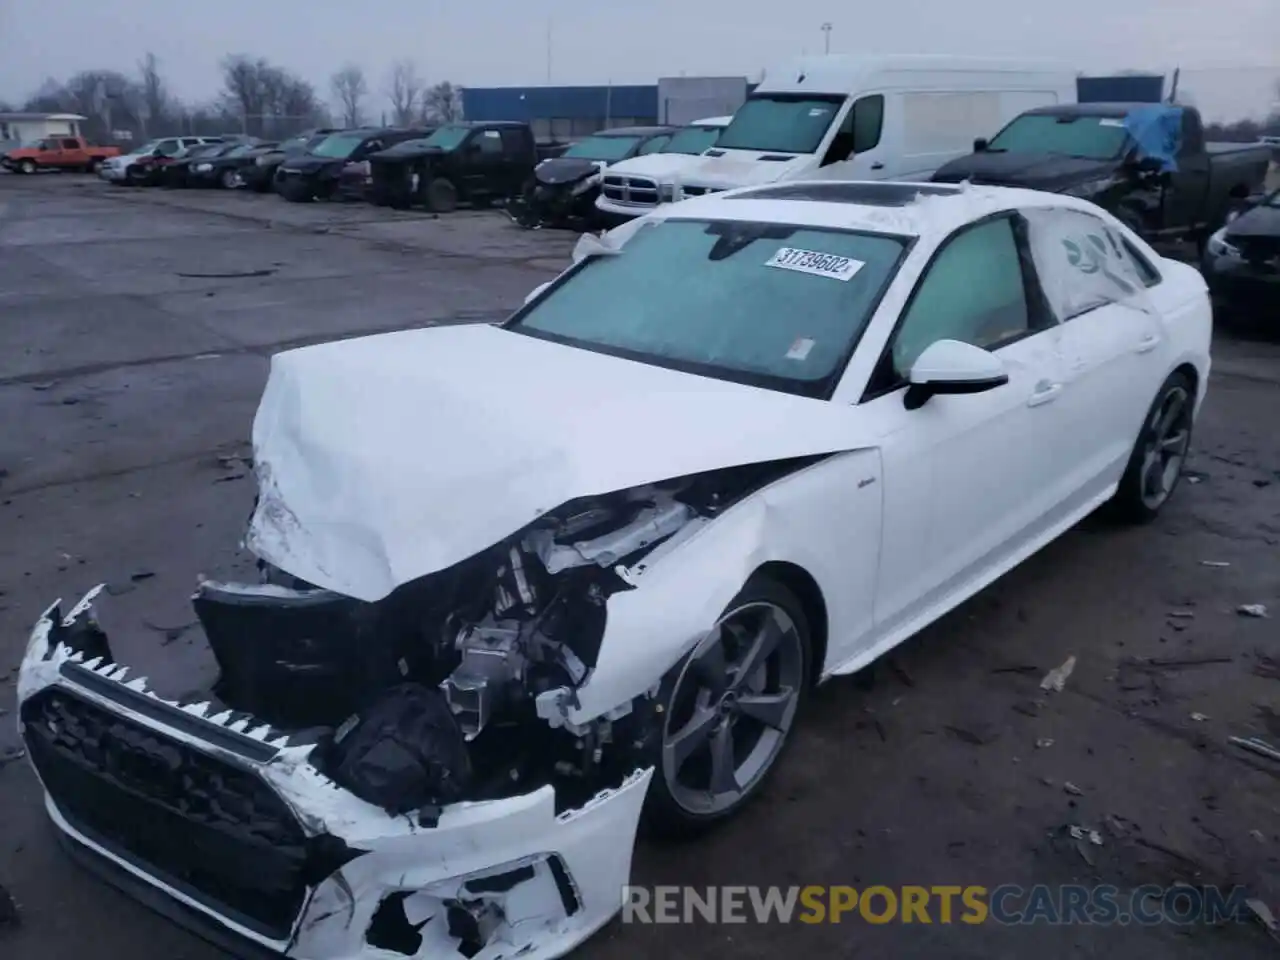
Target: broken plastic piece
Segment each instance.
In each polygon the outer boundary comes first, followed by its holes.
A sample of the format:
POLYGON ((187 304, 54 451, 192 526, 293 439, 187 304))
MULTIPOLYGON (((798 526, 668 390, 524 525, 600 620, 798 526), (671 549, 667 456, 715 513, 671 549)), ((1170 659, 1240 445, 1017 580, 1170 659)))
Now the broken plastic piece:
POLYGON ((1061 692, 1076 666, 1076 657, 1073 655, 1068 657, 1066 661, 1058 667, 1048 672, 1042 680, 1040 685, 1041 689, 1061 692))
POLYGON ((1255 618, 1267 618, 1269 615, 1267 607, 1261 604, 1245 604, 1237 608, 1237 611, 1240 615, 1255 618))

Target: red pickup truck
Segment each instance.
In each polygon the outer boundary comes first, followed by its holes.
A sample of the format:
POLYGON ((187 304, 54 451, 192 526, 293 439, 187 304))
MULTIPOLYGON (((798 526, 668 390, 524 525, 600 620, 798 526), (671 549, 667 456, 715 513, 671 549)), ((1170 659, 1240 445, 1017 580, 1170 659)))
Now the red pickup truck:
POLYGON ((9 170, 22 173, 34 173, 42 169, 50 169, 94 172, 105 159, 120 155, 120 148, 89 145, 82 137, 49 137, 31 144, 13 149, 0 158, 0 165, 9 170))

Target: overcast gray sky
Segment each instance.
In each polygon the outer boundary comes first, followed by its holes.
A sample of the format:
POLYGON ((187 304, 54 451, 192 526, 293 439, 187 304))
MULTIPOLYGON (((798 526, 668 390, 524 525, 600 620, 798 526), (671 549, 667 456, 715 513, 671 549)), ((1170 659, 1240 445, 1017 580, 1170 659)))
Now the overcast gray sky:
POLYGON ((551 76, 554 83, 649 83, 660 75, 749 74, 803 52, 822 52, 821 23, 832 22, 832 52, 917 52, 1058 57, 1086 71, 1183 64, 1193 68, 1187 85, 1206 108, 1238 96, 1250 112, 1264 111, 1276 95, 1267 89, 1280 74, 1280 0, 893 0, 889 2, 837 0, 643 0, 605 3, 586 0, 84 0, 0 0, 0 99, 22 100, 44 80, 92 67, 131 71, 148 49, 158 56, 175 93, 189 99, 210 98, 220 87, 218 60, 230 51, 260 55, 300 73, 327 95, 329 72, 347 60, 362 64, 379 96, 388 63, 413 57, 426 77, 474 86, 543 83, 547 76, 547 23, 552 23, 551 76), (1272 70, 1229 71, 1232 66, 1272 70))

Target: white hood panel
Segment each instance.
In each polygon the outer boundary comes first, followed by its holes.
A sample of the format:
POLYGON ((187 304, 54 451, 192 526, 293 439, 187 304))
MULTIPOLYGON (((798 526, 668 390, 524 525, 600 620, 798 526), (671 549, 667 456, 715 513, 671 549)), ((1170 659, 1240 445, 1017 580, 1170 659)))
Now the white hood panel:
POLYGON ((611 175, 640 176, 649 177, 659 182, 670 182, 676 177, 698 166, 705 158, 699 155, 656 153, 632 158, 612 165, 607 172, 611 175))
POLYGON ((697 157, 698 163, 687 170, 684 177, 688 184, 726 189, 762 185, 792 178, 812 166, 815 162, 813 155, 799 155, 787 160, 762 160, 758 158, 771 155, 752 151, 731 150, 718 157, 697 157))
POLYGON ((245 542, 262 559, 306 581, 367 601, 379 600, 403 583, 442 569, 480 552, 569 500, 727 466, 853 449, 870 444, 853 408, 700 377, 568 347, 483 325, 432 328, 323 344, 276 354, 252 431, 260 496, 245 542))

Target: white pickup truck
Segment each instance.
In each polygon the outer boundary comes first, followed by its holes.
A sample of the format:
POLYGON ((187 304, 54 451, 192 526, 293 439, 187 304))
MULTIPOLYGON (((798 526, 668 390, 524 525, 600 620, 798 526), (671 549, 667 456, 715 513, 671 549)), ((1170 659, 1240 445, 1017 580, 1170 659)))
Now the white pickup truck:
POLYGON ((975 138, 991 136, 1017 115, 1032 108, 1076 102, 1075 71, 1055 62, 934 55, 829 55, 802 58, 767 72, 711 148, 681 164, 680 181, 659 202, 780 181, 814 179, 926 181, 940 165, 971 151, 975 138))
POLYGON ((696 165, 698 158, 714 145, 721 132, 732 120, 731 115, 701 119, 683 128, 673 136, 662 152, 638 156, 610 166, 605 174, 596 206, 605 220, 614 225, 648 213, 660 204, 677 198, 683 172, 696 165))

